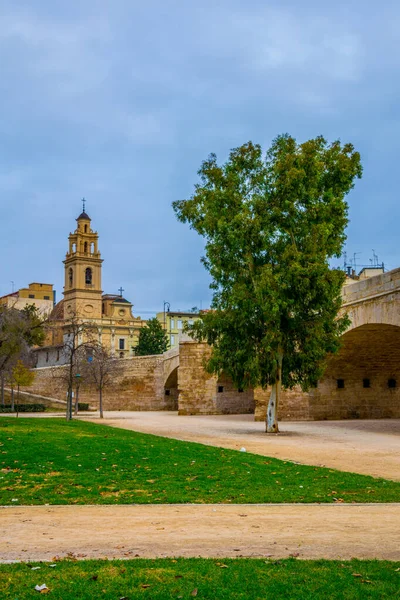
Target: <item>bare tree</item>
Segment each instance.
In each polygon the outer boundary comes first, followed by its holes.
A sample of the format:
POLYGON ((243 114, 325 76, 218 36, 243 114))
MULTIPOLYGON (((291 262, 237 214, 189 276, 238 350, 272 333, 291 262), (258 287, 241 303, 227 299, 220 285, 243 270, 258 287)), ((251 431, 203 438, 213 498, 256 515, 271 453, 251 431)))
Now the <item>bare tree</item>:
MULTIPOLYGON (((73 405, 74 387, 79 399, 79 391, 82 374, 81 372, 88 354, 93 346, 96 330, 95 325, 83 321, 74 315, 71 315, 64 327, 64 334, 63 355, 65 362, 65 367, 57 367, 53 369, 53 376, 64 383, 67 388, 67 397, 66 420, 72 420, 73 405)), ((76 414, 78 406, 76 401, 75 414, 76 414)))
POLYGON ((88 381, 94 383, 99 393, 99 406, 100 418, 103 418, 103 390, 112 383, 115 378, 117 371, 118 359, 114 358, 106 348, 100 344, 94 344, 91 349, 91 353, 85 365, 84 374, 88 381))

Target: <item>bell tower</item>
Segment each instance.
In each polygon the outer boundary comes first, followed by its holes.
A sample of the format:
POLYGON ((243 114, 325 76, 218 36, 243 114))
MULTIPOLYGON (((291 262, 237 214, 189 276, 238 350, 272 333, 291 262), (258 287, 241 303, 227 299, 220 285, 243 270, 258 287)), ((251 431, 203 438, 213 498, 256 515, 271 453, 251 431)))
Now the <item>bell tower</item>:
POLYGON ((102 317, 102 310, 101 268, 103 261, 98 250, 98 233, 91 229, 91 220, 85 210, 85 199, 83 199, 83 210, 76 220, 78 225, 74 232, 69 234, 69 248, 64 261, 65 268, 64 301, 64 319, 73 316, 88 319, 97 319, 102 317))

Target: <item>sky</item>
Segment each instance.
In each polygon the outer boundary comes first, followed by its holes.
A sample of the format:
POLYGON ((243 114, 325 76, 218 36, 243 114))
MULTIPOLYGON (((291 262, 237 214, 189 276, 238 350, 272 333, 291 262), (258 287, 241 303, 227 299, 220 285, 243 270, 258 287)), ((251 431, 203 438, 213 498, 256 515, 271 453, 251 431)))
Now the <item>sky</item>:
POLYGON ((68 234, 75 229, 84 196, 93 227, 98 233, 103 262, 103 290, 115 294, 122 284, 124 295, 133 303, 135 316, 163 310, 163 301, 168 301, 173 311, 210 306, 209 277, 202 265, 203 241, 189 226, 178 222, 171 207, 172 201, 191 197, 201 163, 213 151, 222 163, 231 149, 251 140, 266 149, 277 135, 288 132, 301 142, 321 134, 330 141, 352 142, 361 155, 365 174, 349 195, 350 217, 346 250, 350 259, 356 252, 357 265, 369 263, 373 250, 389 269, 400 266, 398 227, 400 219, 399 195, 400 3, 392 1, 339 0, 331 3, 309 0, 203 0, 199 3, 182 0, 83 0, 79 2, 0 0, 0 296, 34 281, 53 283, 61 300, 64 280, 63 260, 68 246, 68 234))

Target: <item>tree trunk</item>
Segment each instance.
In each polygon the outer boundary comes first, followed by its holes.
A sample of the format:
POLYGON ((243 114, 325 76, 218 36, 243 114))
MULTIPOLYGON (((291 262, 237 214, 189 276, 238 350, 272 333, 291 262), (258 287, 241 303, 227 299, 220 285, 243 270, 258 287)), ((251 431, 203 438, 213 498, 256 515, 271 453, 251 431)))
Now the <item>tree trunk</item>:
POLYGON ((76 415, 78 414, 79 402, 79 386, 76 387, 75 397, 74 414, 76 415))
POLYGON ((14 394, 14 388, 15 387, 11 386, 11 411, 13 412, 15 411, 14 394))
POLYGON ((68 389, 67 396, 67 400, 66 419, 67 421, 72 420, 72 388, 70 387, 68 389))
POLYGON ((1 379, 1 404, 4 408, 5 405, 4 390, 5 381, 4 380, 4 375, 2 372, 1 379))
POLYGON ((102 391, 102 387, 100 387, 99 392, 99 404, 100 418, 103 418, 103 402, 102 391))
POLYGON ((276 380, 272 387, 269 401, 267 410, 266 423, 266 433, 279 433, 278 422, 278 408, 280 399, 281 389, 281 381, 282 369, 283 353, 279 350, 278 357, 278 366, 276 380))

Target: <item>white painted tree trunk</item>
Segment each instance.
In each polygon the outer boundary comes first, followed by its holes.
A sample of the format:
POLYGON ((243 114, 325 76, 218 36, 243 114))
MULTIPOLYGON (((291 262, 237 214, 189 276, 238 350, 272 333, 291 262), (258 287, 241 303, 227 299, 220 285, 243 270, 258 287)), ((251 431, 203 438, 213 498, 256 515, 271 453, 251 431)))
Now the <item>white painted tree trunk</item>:
POLYGON ((279 433, 278 422, 278 409, 281 391, 281 381, 282 367, 283 355, 281 351, 278 356, 278 364, 277 375, 276 380, 272 387, 267 410, 266 421, 266 433, 279 433))

